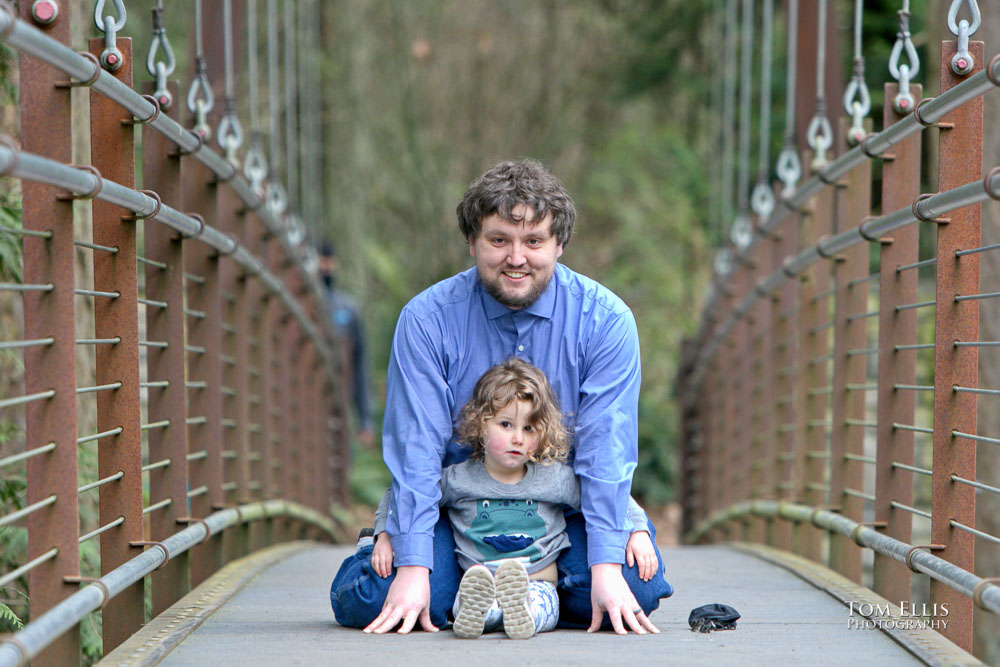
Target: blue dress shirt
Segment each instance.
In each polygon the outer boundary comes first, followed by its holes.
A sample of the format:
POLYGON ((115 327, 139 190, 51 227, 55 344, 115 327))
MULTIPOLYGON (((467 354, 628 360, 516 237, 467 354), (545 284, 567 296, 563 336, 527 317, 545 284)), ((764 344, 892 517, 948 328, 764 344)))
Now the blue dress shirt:
POLYGON ((624 549, 632 528, 626 516, 632 478, 637 459, 637 406, 641 380, 639 342, 634 316, 622 300, 602 285, 557 263, 550 284, 531 307, 512 311, 485 292, 475 267, 435 284, 411 300, 401 312, 394 335, 388 370, 385 420, 383 430, 383 457, 394 479, 386 529, 392 539, 395 566, 432 566, 433 533, 439 514, 441 468, 467 459, 470 450, 456 442, 454 430, 461 408, 470 399, 474 385, 486 370, 513 355, 523 358, 544 370, 558 397, 573 435, 572 464, 581 481, 582 510, 587 526, 589 564, 625 562, 624 549))

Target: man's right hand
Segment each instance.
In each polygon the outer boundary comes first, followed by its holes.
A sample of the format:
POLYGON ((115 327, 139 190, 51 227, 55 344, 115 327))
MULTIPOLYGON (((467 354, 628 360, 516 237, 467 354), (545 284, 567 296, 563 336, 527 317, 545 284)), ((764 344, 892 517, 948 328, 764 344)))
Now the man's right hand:
POLYGON ((382 611, 363 631, 367 633, 383 634, 391 630, 402 620, 399 634, 405 634, 412 630, 418 619, 424 631, 437 632, 438 628, 433 625, 430 618, 429 606, 430 600, 429 569, 421 566, 402 566, 397 568, 395 578, 390 586, 382 611))

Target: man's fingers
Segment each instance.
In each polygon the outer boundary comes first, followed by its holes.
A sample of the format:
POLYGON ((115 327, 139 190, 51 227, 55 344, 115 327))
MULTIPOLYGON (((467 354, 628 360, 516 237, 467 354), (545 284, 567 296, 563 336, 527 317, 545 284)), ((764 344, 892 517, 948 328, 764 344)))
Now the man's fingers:
POLYGON ((398 610, 391 608, 383 608, 382 612, 364 629, 364 632, 371 633, 381 634, 386 632, 397 624, 402 613, 398 610))
POLYGON ((602 610, 595 606, 592 613, 592 620, 590 625, 587 630, 588 634, 594 632, 600 629, 603 614, 602 610))
POLYGON ((646 630, 657 635, 660 631, 652 622, 644 612, 637 615, 637 618, 646 630))
POLYGON ((631 630, 638 634, 642 635, 647 634, 647 632, 640 622, 639 617, 644 615, 644 613, 640 608, 638 613, 634 613, 632 609, 626 609, 623 616, 625 622, 631 630))
POLYGON ((416 610, 412 610, 407 613, 403 621, 402 625, 398 631, 399 634, 408 634, 413 628, 416 623, 418 617, 418 613, 416 610))
POLYGON ((423 630, 430 632, 438 632, 438 628, 433 624, 430 617, 429 608, 425 607, 422 611, 419 618, 420 624, 423 630))
POLYGON ((628 634, 624 627, 620 610, 616 608, 614 609, 608 610, 609 619, 616 634, 623 635, 628 634))

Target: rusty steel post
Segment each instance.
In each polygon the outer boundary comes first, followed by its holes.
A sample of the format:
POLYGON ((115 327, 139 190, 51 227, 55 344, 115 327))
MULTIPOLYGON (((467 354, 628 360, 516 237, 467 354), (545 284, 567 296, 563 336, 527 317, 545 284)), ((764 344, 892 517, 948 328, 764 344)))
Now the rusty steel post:
MULTIPOLYGON (((187 352, 189 401, 188 424, 190 503, 191 518, 202 519, 223 503, 222 418, 222 364, 221 359, 222 337, 222 304, 219 282, 219 258, 214 249, 196 241, 190 241, 185 253, 188 342, 187 352)), ((184 204, 188 211, 203 215, 206 223, 216 227, 217 201, 217 185, 211 172, 198 162, 190 161, 183 173, 185 196, 184 204)), ((191 585, 195 587, 222 566, 222 537, 217 535, 191 550, 191 585)))
MULTIPOLYGON (((766 478, 766 468, 771 467, 769 458, 773 439, 774 424, 770 380, 773 372, 772 353, 772 333, 769 327, 772 318, 771 309, 772 302, 767 298, 758 300, 751 313, 751 375, 753 382, 751 401, 752 422, 750 426, 752 434, 750 457, 748 461, 748 492, 746 497, 750 499, 767 498, 768 490, 766 478)), ((753 272, 749 288, 753 289, 759 280, 771 271, 772 244, 766 239, 761 239, 755 247, 752 260, 753 272)), ((766 521, 753 516, 749 521, 747 539, 754 542, 764 543, 766 539, 766 521)))
MULTIPOLYGON (((734 421, 729 425, 732 430, 732 435, 727 444, 729 452, 727 459, 728 474, 727 507, 746 500, 750 492, 750 472, 752 468, 752 449, 753 361, 752 318, 743 317, 732 334, 733 368, 738 377, 731 388, 734 404, 734 421)), ((753 262, 749 261, 738 268, 737 280, 733 286, 736 299, 742 299, 753 287, 753 262)), ((746 540, 748 523, 741 519, 739 525, 735 526, 731 539, 746 540)))
MULTIPOLYGON (((777 412, 777 446, 775 452, 775 498, 791 500, 795 498, 795 480, 802 478, 795 465, 796 459, 797 403, 803 399, 796 381, 797 374, 798 342, 796 325, 799 293, 797 280, 786 280, 778 290, 775 312, 776 364, 775 372, 776 380, 775 385, 779 403, 777 412)), ((780 237, 776 257, 778 266, 786 258, 794 255, 798 252, 799 215, 793 214, 787 217, 779 233, 780 237)), ((792 527, 789 521, 777 520, 773 525, 771 544, 781 549, 792 550, 792 527)))
MULTIPOLYGON (((148 261, 145 266, 145 287, 147 298, 168 303, 167 309, 146 308, 146 337, 151 343, 146 350, 148 378, 152 381, 168 381, 168 387, 148 389, 147 417, 151 424, 169 420, 169 427, 149 429, 147 434, 150 465, 169 459, 169 465, 149 470, 150 505, 169 499, 169 506, 152 512, 150 518, 150 539, 161 541, 177 532, 177 520, 188 515, 187 434, 187 396, 185 367, 184 260, 184 243, 178 234, 161 223, 148 221, 144 225, 144 251, 148 261)), ((176 153, 174 144, 160 133, 148 131, 143 135, 143 185, 159 194, 161 200, 183 211, 181 159, 176 153)), ((190 591, 189 556, 186 552, 175 557, 152 574, 152 600, 154 617, 190 591)), ((170 81, 167 86, 173 100, 179 100, 177 81, 170 81)), ((179 102, 162 112, 177 120, 179 113, 179 102)), ((149 81, 143 89, 151 94, 157 86, 149 81)))
MULTIPOLYGON (((229 258, 220 261, 220 288, 223 294, 223 355, 221 359, 223 370, 223 411, 224 481, 223 506, 237 506, 250 500, 248 431, 249 413, 248 393, 249 381, 249 317, 247 305, 247 277, 242 268, 229 258)), ((219 228, 240 240, 245 236, 246 218, 243 202, 232 188, 221 187, 217 200, 219 228)), ((249 524, 242 524, 229 531, 224 541, 229 547, 223 559, 229 561, 247 554, 249 550, 249 524)))
MULTIPOLYGON (((868 283, 851 283, 868 275, 868 244, 855 244, 833 259, 833 274, 835 294, 833 371, 831 406, 830 503, 841 515, 858 522, 863 521, 864 503, 862 499, 845 493, 845 489, 862 490, 864 476, 863 463, 855 458, 863 455, 864 429, 857 423, 864 421, 866 394, 859 387, 864 384, 867 376, 867 355, 848 352, 863 349, 867 346, 866 323, 865 319, 850 319, 852 315, 860 315, 867 312, 868 283)), ((846 188, 838 188, 834 234, 856 227, 871 211, 871 163, 866 161, 848 173, 846 188)), ((851 540, 839 535, 830 535, 829 562, 831 568, 860 585, 862 573, 861 548, 851 540)))
MULTIPOLYGON (((54 390, 53 397, 27 404, 25 416, 25 440, 29 449, 55 442, 55 450, 29 459, 27 463, 27 504, 33 505, 55 495, 56 501, 28 516, 28 560, 34 560, 57 548, 56 556, 31 570, 28 576, 31 616, 36 618, 78 590, 78 585, 65 583, 63 577, 79 575, 79 517, 77 483, 78 472, 73 219, 73 202, 58 198, 64 193, 54 187, 25 180, 21 183, 23 229, 51 233, 49 238, 25 236, 23 240, 23 280, 25 284, 52 284, 52 291, 28 291, 23 294, 25 339, 34 340, 53 338, 52 345, 24 348, 25 393, 29 395, 54 390)), ((20 105, 33 113, 20 113, 20 138, 24 150, 64 163, 72 163, 70 91, 56 84, 66 81, 66 75, 44 63, 21 53, 19 63, 20 105)), ((62 634, 36 658, 37 664, 69 664, 80 659, 80 634, 75 631, 62 634)), ((69 12, 47 25, 34 25, 52 38, 68 45, 70 40, 69 12)), ((20 18, 33 24, 30 3, 20 4, 20 18)))
MULTIPOLYGON (((954 391, 953 387, 978 387, 978 349, 974 347, 956 347, 955 341, 979 341, 979 301, 955 301, 956 295, 978 294, 980 287, 980 265, 978 253, 956 257, 955 250, 977 248, 980 244, 981 205, 977 204, 950 212, 950 223, 937 226, 937 276, 934 384, 935 388, 932 495, 932 542, 946 546, 938 555, 957 566, 974 572, 974 535, 952 526, 952 520, 972 528, 975 524, 975 488, 952 481, 952 476, 975 480, 976 470, 976 449, 972 442, 955 440, 952 431, 975 434, 977 426, 977 394, 954 391)), ((979 97, 942 118, 939 145, 939 191, 945 191, 982 178, 983 99, 979 97)), ((972 651, 973 625, 973 604, 971 599, 939 582, 931 581, 931 603, 948 604, 950 623, 941 633, 964 650, 972 651)), ((954 75, 949 66, 956 49, 956 42, 943 42, 942 47, 941 92, 950 89, 982 68, 984 49, 982 42, 970 42, 969 50, 976 63, 975 69, 967 76, 954 75)))
MULTIPOLYGON (((897 385, 916 385, 916 349, 897 349, 897 346, 917 344, 917 310, 910 308, 899 311, 898 306, 913 305, 917 300, 917 274, 915 270, 898 272, 896 268, 918 260, 918 226, 913 225, 897 230, 882 240, 880 250, 877 428, 875 503, 875 521, 885 523, 886 534, 903 542, 910 542, 912 530, 912 514, 892 503, 913 506, 913 473, 895 464, 913 465, 914 432, 893 424, 914 426, 916 395, 914 390, 896 389, 897 385)), ((890 212, 909 206, 919 194, 921 135, 915 134, 893 147, 891 156, 883 155, 882 212, 890 212)), ((910 573, 907 566, 877 552, 874 557, 874 591, 896 604, 910 599, 910 573)), ((893 108, 892 102, 898 91, 898 85, 887 83, 884 89, 884 125, 888 127, 902 118, 893 108)), ((917 102, 922 98, 920 85, 912 85, 911 92, 917 102)))
MULTIPOLYGON (((99 499, 101 527, 124 517, 124 522, 100 535, 101 571, 107 573, 134 557, 138 551, 129 543, 143 540, 141 429, 138 336, 138 277, 136 253, 136 221, 125 217, 130 211, 95 199, 93 203, 93 243, 118 249, 116 253, 94 251, 94 290, 119 293, 116 298, 94 297, 95 334, 97 338, 120 338, 117 344, 96 346, 96 378, 99 386, 121 383, 116 389, 99 391, 97 395, 98 428, 103 432, 118 428, 122 431, 101 441, 98 448, 100 479, 124 472, 124 477, 100 487, 99 499)), ((116 103, 101 95, 90 95, 91 162, 104 177, 127 187, 134 187, 135 175, 132 117, 116 103)), ((144 621, 143 585, 139 582, 120 593, 104 607, 102 629, 105 651, 111 651, 140 628, 144 621)), ((131 38, 120 38, 116 44, 122 55, 122 65, 113 75, 128 87, 132 87, 132 67, 131 38)), ((97 57, 105 49, 105 39, 89 39, 89 51, 97 57)))
MULTIPOLYGON (((830 288, 830 266, 826 260, 813 264, 806 272, 801 284, 800 338, 803 351, 801 373, 802 421, 801 464, 804 477, 799 492, 804 504, 819 507, 828 505, 827 465, 829 461, 828 430, 829 377, 828 368, 830 351, 828 331, 831 295, 830 288)), ((804 216, 803 235, 800 240, 800 247, 811 246, 821 237, 830 233, 832 226, 834 192, 832 188, 825 188, 814 198, 812 214, 804 216)), ((800 554, 816 562, 823 562, 822 549, 825 532, 809 523, 796 524, 796 542, 800 554)))

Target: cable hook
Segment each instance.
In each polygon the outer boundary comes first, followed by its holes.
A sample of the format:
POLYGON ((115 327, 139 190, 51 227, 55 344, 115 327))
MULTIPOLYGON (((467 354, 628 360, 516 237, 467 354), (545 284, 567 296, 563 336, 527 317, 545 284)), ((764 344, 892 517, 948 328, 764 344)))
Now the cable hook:
POLYGON ((738 248, 743 249, 750 245, 753 238, 753 227, 749 217, 742 213, 739 213, 733 223, 730 232, 730 238, 733 244, 738 248))
POLYGON ((774 209, 775 203, 775 197, 772 189, 764 180, 755 185, 751 195, 751 206, 754 213, 762 220, 768 218, 774 209))
POLYGON ((801 163, 798 153, 791 144, 786 144, 779 155, 776 166, 777 175, 784 185, 782 192, 782 198, 789 198, 795 191, 796 185, 802 174, 801 163))
POLYGON ((161 5, 152 9, 153 21, 153 36, 147 53, 146 66, 148 73, 152 76, 157 76, 157 61, 156 56, 159 49, 163 49, 165 59, 165 75, 169 76, 174 72, 176 65, 175 56, 163 25, 161 5))
POLYGON ((953 0, 948 12, 947 21, 948 26, 951 32, 957 36, 960 36, 960 24, 957 23, 957 16, 962 4, 967 2, 972 18, 972 23, 968 26, 970 36, 976 32, 981 24, 981 15, 977 0, 953 0))
MULTIPOLYGON (((94 20, 97 28, 103 32, 107 32, 107 26, 106 19, 111 17, 114 22, 113 16, 102 17, 106 0, 98 0, 95 7, 94 16, 94 20)), ((125 26, 127 15, 123 0, 113 0, 114 7, 118 15, 118 19, 113 23, 113 31, 118 32, 125 26)))
POLYGON ((820 112, 811 119, 807 132, 807 140, 810 147, 814 152, 814 158, 811 164, 812 170, 817 170, 827 163, 826 153, 833 143, 833 137, 832 128, 829 121, 824 113, 820 112))
POLYGON ((268 168, 262 145, 262 140, 259 132, 253 132, 250 141, 250 145, 244 159, 243 171, 250 184, 253 191, 258 194, 263 193, 263 184, 267 174, 268 168))
POLYGON ((103 29, 105 33, 105 47, 100 54, 99 59, 102 67, 107 70, 113 72, 121 68, 124 60, 123 53, 116 47, 116 35, 115 20, 110 14, 104 17, 105 24, 103 29))
POLYGON ((267 200, 267 206, 273 216, 280 216, 287 208, 288 199, 286 190, 280 182, 272 179, 268 182, 265 193, 267 200))
POLYGON ((953 72, 958 75, 965 75, 970 73, 974 67, 974 59, 968 49, 970 36, 972 31, 967 20, 962 19, 958 27, 958 32, 957 49, 951 61, 951 67, 953 72))

